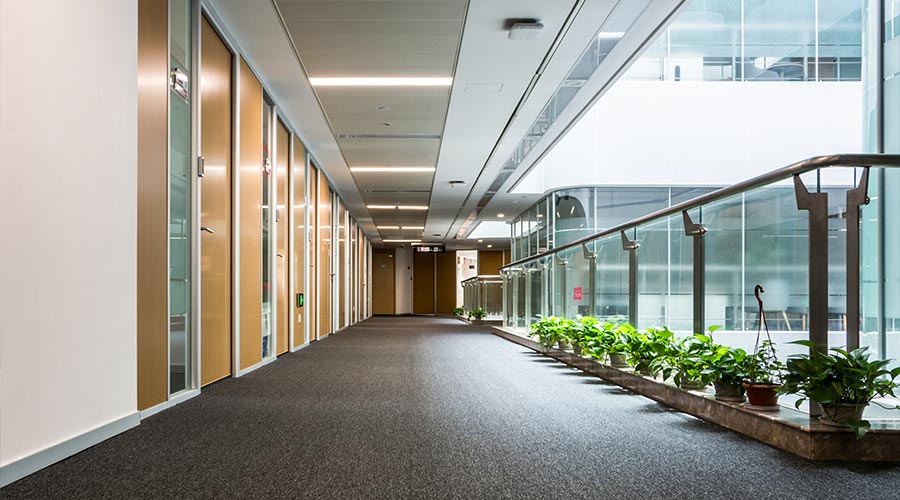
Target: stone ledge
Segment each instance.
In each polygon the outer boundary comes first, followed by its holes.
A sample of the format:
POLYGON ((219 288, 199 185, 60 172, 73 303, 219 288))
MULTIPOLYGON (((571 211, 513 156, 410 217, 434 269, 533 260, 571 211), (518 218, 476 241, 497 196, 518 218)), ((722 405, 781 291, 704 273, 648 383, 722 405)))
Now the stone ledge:
POLYGON ((537 342, 499 327, 492 327, 492 333, 508 340, 546 355, 566 364, 675 409, 748 436, 769 445, 815 461, 900 461, 900 422, 873 422, 873 429, 859 440, 850 430, 823 425, 802 412, 788 408, 772 412, 762 412, 747 409, 739 403, 731 403, 715 400, 710 392, 683 390, 671 384, 625 370, 609 367, 589 358, 559 349, 545 349, 537 342))

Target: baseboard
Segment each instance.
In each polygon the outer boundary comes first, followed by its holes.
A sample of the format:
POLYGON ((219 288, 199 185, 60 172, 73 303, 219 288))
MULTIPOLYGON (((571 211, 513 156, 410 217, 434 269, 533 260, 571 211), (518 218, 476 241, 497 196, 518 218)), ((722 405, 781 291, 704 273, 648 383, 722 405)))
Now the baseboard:
POLYGON ((299 346, 293 347, 291 348, 290 352, 296 352, 301 350, 309 346, 310 345, 309 342, 308 342, 299 346))
POLYGON ((149 417, 161 411, 181 403, 199 395, 201 391, 198 389, 192 389, 194 390, 183 391, 164 402, 141 411, 140 416, 141 420, 149 417))
POLYGON ((277 356, 272 356, 260 362, 245 369, 240 370, 235 374, 235 378, 243 376, 260 368, 270 363, 274 362, 278 359, 277 356))
POLYGON ((0 467, 0 487, 3 487, 55 463, 65 459, 140 424, 140 413, 136 411, 79 435, 68 439, 43 450, 0 467))

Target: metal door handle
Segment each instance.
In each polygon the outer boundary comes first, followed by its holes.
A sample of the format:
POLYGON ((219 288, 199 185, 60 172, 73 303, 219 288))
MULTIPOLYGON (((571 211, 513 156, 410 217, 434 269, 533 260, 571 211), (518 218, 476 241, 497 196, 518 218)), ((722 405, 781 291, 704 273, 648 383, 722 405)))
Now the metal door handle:
POLYGON ((202 231, 209 232, 207 233, 214 234, 215 232, 214 230, 210 228, 205 226, 201 226, 200 229, 202 231))
POLYGON ((280 258, 284 258, 284 255, 280 253, 277 253, 276 256, 280 258))

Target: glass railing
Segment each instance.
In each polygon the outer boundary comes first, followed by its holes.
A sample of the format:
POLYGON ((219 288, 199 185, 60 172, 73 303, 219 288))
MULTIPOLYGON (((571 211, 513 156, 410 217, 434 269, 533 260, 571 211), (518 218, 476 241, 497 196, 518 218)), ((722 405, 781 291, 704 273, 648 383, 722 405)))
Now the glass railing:
POLYGON ((503 319, 504 304, 503 283, 500 275, 480 275, 468 279, 461 282, 463 290, 463 309, 467 315, 480 308, 486 313, 485 320, 496 321, 503 319))
POLYGON ((752 351, 759 322, 759 308, 753 292, 757 283, 763 286, 764 313, 781 358, 806 350, 790 341, 811 340, 819 347, 869 345, 874 357, 889 358, 900 348, 900 333, 889 326, 898 323, 878 305, 887 299, 876 288, 861 294, 860 276, 875 264, 859 255, 884 254, 883 225, 883 185, 878 182, 886 169, 900 167, 900 155, 851 154, 812 158, 649 214, 500 268, 503 285, 504 327, 523 334, 542 316, 574 317, 580 315, 621 319, 641 328, 666 326, 680 335, 703 332, 713 325, 722 327, 716 333, 717 342, 752 351))

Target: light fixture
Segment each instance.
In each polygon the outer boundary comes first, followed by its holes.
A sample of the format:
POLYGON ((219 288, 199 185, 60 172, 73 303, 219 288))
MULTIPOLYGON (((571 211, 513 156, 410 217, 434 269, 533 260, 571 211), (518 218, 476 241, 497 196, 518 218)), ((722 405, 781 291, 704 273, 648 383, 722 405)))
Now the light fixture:
POLYGON ((608 40, 619 39, 623 38, 626 32, 599 32, 597 36, 598 39, 608 40))
POLYGON ((376 226, 377 229, 382 230, 398 230, 401 228, 398 226, 376 226))
POLYGON ((382 209, 391 210, 395 209, 404 210, 428 210, 428 206, 416 205, 367 205, 367 208, 372 209, 382 209))
POLYGON ((314 77, 309 79, 311 84, 318 87, 329 86, 451 86, 453 81, 452 77, 314 77))
POLYGON ((399 166, 395 167, 389 166, 355 166, 349 168, 351 172, 361 172, 400 173, 430 173, 435 171, 435 167, 421 166, 399 166))
POLYGON ((488 248, 493 248, 493 245, 492 244, 488 244, 487 247, 488 248))
POLYGON ((400 227, 403 230, 424 230, 424 226, 404 226, 406 225, 400 227))
POLYGON ((505 216, 505 214, 503 213, 498 213, 497 216, 499 218, 504 218, 505 216))
POLYGON ((386 239, 382 240, 385 243, 420 243, 423 241, 420 239, 386 239))
POLYGON ((479 243, 483 243, 484 240, 482 239, 478 239, 477 242, 479 243))
POLYGON ((539 39, 542 35, 544 31, 544 25, 536 20, 524 20, 512 23, 509 29, 508 38, 511 40, 532 40, 539 39))

